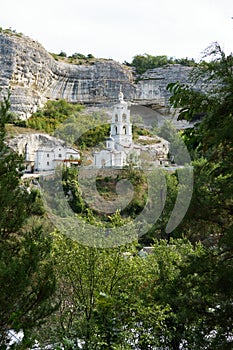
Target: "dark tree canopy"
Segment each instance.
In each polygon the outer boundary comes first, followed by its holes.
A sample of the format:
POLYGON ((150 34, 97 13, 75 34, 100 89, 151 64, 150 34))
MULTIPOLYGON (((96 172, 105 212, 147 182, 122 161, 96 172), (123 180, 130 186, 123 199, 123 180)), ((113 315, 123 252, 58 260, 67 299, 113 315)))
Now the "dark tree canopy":
POLYGON ((155 68, 162 67, 168 64, 180 64, 184 66, 192 66, 196 65, 195 61, 192 59, 185 58, 179 59, 177 59, 163 55, 155 56, 147 54, 142 54, 144 55, 138 55, 134 56, 132 61, 129 65, 133 67, 135 67, 137 73, 139 74, 143 74, 146 70, 155 68))
MULTIPOLYGON (((5 98, 0 105, 0 206, 1 210, 0 221, 0 284, 1 288, 0 299, 0 348, 4 349, 7 343, 8 335, 9 330, 13 329, 17 331, 23 330, 25 344, 31 338, 30 330, 44 320, 52 311, 51 297, 54 291, 55 283, 50 253, 51 245, 51 238, 44 231, 41 225, 30 226, 27 221, 30 217, 36 196, 33 190, 29 191, 28 185, 24 184, 21 179, 22 171, 23 167, 22 158, 10 149, 8 147, 5 142, 6 131, 5 127, 10 118, 9 107, 9 98, 5 98)), ((34 207, 35 214, 37 212, 34 207)))

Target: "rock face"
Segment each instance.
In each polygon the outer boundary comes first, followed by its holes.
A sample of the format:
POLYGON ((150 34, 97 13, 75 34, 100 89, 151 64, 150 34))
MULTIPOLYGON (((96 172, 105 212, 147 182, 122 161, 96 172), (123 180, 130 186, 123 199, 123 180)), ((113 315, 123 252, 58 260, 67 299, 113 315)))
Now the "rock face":
POLYGON ((138 140, 137 140, 136 144, 140 147, 141 157, 144 161, 152 161, 154 164, 161 165, 168 161, 168 156, 170 144, 168 141, 158 136, 154 137, 144 136, 139 136, 138 140))
POLYGON ((140 77, 140 81, 137 83, 136 90, 136 95, 135 100, 139 103, 143 105, 152 105, 156 110, 156 104, 158 108, 167 106, 170 94, 166 88, 169 83, 179 81, 182 83, 186 83, 192 68, 179 65, 180 64, 173 64, 162 67, 148 70, 140 77))
POLYGON ((177 65, 171 65, 164 68, 149 70, 143 75, 138 83, 135 82, 135 78, 131 69, 117 62, 110 60, 100 60, 91 65, 75 65, 57 61, 37 42, 27 37, 18 34, 6 33, 0 33, 0 66, 1 70, 0 79, 0 83, 1 95, 6 94, 8 88, 11 87, 11 108, 14 113, 24 119, 29 117, 37 108, 42 106, 49 99, 55 100, 63 98, 72 103, 80 103, 92 105, 109 103, 117 100, 120 88, 124 94, 125 99, 140 105, 147 105, 158 109, 162 109, 167 106, 168 94, 166 90, 166 86, 169 82, 179 80, 182 82, 186 82, 191 68, 177 65))
POLYGON ((14 138, 9 140, 8 144, 10 148, 11 148, 17 153, 22 155, 26 153, 26 145, 28 148, 29 152, 28 156, 28 160, 33 161, 34 161, 35 155, 36 150, 37 150, 43 146, 44 147, 50 148, 58 146, 62 146, 66 143, 62 140, 58 139, 46 134, 34 133, 30 133, 26 134, 21 134, 14 138))

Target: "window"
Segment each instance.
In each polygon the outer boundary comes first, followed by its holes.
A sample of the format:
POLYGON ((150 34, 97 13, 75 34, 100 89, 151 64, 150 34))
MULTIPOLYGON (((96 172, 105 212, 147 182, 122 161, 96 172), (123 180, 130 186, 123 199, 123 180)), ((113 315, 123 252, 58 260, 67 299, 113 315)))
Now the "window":
POLYGON ((118 116, 119 115, 115 114, 115 122, 118 122, 118 116))
POLYGON ((126 126, 123 126, 123 134, 126 135, 126 126))
POLYGON ((49 158, 49 154, 47 154, 47 158, 49 158))
POLYGON ((60 159, 62 156, 62 154, 57 155, 59 156, 60 159))
POLYGON ((47 166, 49 166, 49 161, 47 161, 47 166))
POLYGON ((122 121, 125 122, 126 122, 126 116, 125 112, 122 116, 122 121))

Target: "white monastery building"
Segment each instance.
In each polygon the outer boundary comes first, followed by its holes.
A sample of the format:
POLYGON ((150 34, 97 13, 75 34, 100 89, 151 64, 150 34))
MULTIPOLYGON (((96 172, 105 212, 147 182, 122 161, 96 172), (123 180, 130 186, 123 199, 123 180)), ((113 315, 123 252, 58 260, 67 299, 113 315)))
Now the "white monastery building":
POLYGON ((72 165, 80 165, 80 152, 76 149, 66 145, 65 141, 56 138, 46 134, 38 133, 29 133, 27 134, 21 134, 14 138, 9 141, 9 146, 16 152, 24 156, 24 160, 25 170, 26 173, 41 172, 50 172, 54 171, 57 165, 63 164, 68 167, 72 165))
POLYGON ((94 153, 94 166, 98 168, 107 167, 121 167, 128 164, 131 161, 138 164, 140 153, 140 147, 134 145, 132 138, 132 125, 130 119, 130 112, 129 105, 124 99, 123 93, 121 91, 119 94, 119 102, 116 104, 114 106, 111 123, 110 137, 106 139, 106 149, 94 153))
POLYGON ((39 172, 44 171, 53 171, 59 165, 65 164, 65 165, 69 167, 73 164, 79 164, 80 160, 80 156, 78 151, 70 147, 58 146, 53 148, 43 147, 39 148, 35 153, 35 163, 34 167, 35 171, 39 172))

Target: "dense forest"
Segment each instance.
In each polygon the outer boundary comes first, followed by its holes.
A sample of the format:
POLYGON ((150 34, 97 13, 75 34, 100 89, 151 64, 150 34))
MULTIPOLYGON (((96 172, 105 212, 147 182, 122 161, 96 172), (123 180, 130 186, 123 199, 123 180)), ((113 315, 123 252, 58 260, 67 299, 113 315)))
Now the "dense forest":
MULTIPOLYGON (((197 121, 193 127, 185 130, 180 135, 190 154, 194 173, 194 181, 192 199, 184 219, 172 232, 166 233, 166 226, 176 199, 179 183, 177 172, 166 173, 167 191, 166 202, 158 220, 143 236, 120 245, 107 248, 84 244, 67 236, 66 230, 52 222, 44 201, 43 190, 52 186, 51 200, 62 213, 69 207, 74 214, 74 220, 82 220, 90 225, 79 226, 79 236, 92 235, 91 227, 97 227, 99 234, 113 228, 124 228, 124 235, 130 234, 132 230, 132 221, 143 209, 147 196, 147 182, 143 173, 131 165, 125 168, 123 173, 115 179, 98 177, 96 186, 102 196, 114 198, 116 182, 123 179, 130 180, 137 194, 124 210, 108 215, 101 215, 86 205, 79 181, 79 168, 59 169, 57 180, 67 198, 66 208, 60 199, 58 187, 48 181, 40 188, 22 180, 23 158, 8 148, 6 142, 8 125, 12 119, 8 97, 0 104, 0 197, 1 205, 0 228, 0 349, 19 349, 46 348, 70 350, 78 349, 95 350, 163 349, 176 350, 183 349, 198 350, 202 349, 219 350, 233 348, 233 170, 232 162, 233 156, 233 54, 226 56, 217 43, 206 50, 206 61, 194 66, 189 85, 183 85, 178 82, 170 83, 168 88, 171 93, 170 103, 180 110, 180 120, 197 121), (11 345, 12 332, 22 331, 24 335, 22 341, 11 345), (199 80, 212 87, 204 91, 195 90, 192 86, 199 80), (142 250, 143 246, 151 246, 151 251, 142 250)), ((28 120, 28 126, 49 132, 57 131, 58 135, 67 134, 69 128, 73 129, 83 107, 79 106, 68 106, 65 101, 58 101, 56 105, 50 103, 28 120)), ((101 143, 110 129, 98 115, 93 117, 97 126, 93 133, 88 124, 78 146, 85 150, 97 143, 101 143)), ((164 125, 163 135, 179 148, 179 143, 171 125, 164 125)), ((135 128, 135 135, 143 131, 135 128)))

